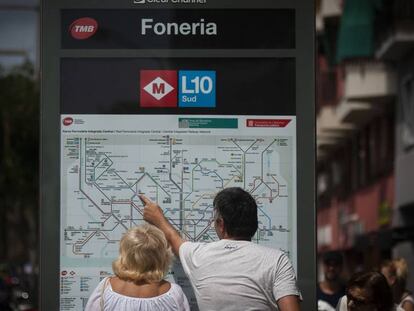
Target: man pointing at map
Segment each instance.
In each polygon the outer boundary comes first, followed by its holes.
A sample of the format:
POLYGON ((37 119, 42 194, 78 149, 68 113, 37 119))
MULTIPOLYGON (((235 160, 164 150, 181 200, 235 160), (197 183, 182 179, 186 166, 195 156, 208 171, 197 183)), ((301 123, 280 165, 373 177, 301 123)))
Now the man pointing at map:
POLYGON ((296 284, 296 277, 292 266, 287 256, 282 251, 257 245, 251 241, 258 227, 257 204, 249 193, 240 188, 226 188, 217 194, 214 200, 214 226, 220 241, 208 243, 185 242, 165 217, 161 208, 145 196, 140 196, 145 206, 144 211, 144 219, 163 231, 172 247, 173 252, 179 257, 184 270, 192 285, 200 310, 218 311, 243 310, 267 310, 296 311, 300 310, 299 304, 300 294, 296 284))

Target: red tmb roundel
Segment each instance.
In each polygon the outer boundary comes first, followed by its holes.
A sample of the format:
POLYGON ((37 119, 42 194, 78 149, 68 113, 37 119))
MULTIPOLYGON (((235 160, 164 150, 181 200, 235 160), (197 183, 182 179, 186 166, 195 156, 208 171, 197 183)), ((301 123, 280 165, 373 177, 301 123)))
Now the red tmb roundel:
POLYGON ((92 18, 86 17, 75 20, 70 26, 70 32, 73 38, 80 40, 83 40, 89 38, 95 34, 98 28, 98 24, 96 20, 92 18))
POLYGON ((63 124, 64 126, 68 126, 72 124, 74 120, 72 119, 74 118, 68 117, 67 117, 63 119, 63 124))

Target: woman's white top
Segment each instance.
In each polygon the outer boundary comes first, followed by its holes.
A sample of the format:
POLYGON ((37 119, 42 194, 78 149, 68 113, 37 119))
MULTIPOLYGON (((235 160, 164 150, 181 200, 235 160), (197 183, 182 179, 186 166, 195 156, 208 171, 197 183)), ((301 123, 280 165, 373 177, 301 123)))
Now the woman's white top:
POLYGON ((171 288, 165 293, 159 296, 148 298, 140 298, 125 296, 114 291, 111 286, 110 281, 106 282, 107 277, 100 282, 91 295, 86 306, 85 311, 116 311, 114 310, 130 311, 190 311, 189 303, 180 286, 171 282, 171 288), (101 307, 103 303, 103 310, 101 307))
POLYGON ((404 303, 408 301, 412 303, 413 304, 414 304, 414 300, 413 296, 409 295, 408 295, 403 298, 398 306, 402 308, 404 303))
MULTIPOLYGON (((345 296, 343 296, 338 303, 338 304, 336 308, 337 311, 346 311, 348 310, 347 305, 347 297, 345 296)), ((405 311, 402 308, 396 305, 393 306, 395 307, 391 310, 394 311, 405 311)))
POLYGON ((328 303, 322 300, 318 300, 317 303, 318 307, 318 311, 335 311, 335 309, 328 303))

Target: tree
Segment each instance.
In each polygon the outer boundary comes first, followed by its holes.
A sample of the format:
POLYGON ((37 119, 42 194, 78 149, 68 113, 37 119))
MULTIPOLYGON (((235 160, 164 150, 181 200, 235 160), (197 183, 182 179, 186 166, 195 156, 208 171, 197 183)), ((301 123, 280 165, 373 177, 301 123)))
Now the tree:
POLYGON ((33 66, 27 63, 6 74, 0 71, 0 191, 0 260, 17 262, 30 261, 36 266, 37 262, 38 224, 38 209, 39 203, 38 196, 39 164, 39 85, 38 80, 34 77, 33 66))

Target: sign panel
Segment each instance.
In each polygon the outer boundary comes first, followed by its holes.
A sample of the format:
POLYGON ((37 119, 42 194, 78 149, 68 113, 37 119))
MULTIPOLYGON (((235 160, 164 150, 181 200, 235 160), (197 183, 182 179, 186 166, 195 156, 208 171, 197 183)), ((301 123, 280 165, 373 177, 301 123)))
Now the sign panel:
MULTIPOLYGON (((213 227, 213 198, 217 192, 227 187, 239 186, 250 192, 259 204, 259 229, 254 238, 255 243, 278 248, 287 253, 296 266, 296 125, 294 99, 294 60, 290 58, 280 59, 269 58, 265 59, 156 59, 132 58, 70 59, 62 58, 61 63, 61 146, 61 284, 61 309, 74 310, 81 308, 100 280, 111 273, 111 263, 117 257, 119 242, 124 232, 132 227, 143 223, 143 207, 138 195, 142 193, 160 204, 166 216, 186 240, 205 242, 219 240, 213 227), (89 266, 94 273, 83 274, 89 266), (285 112, 287 115, 275 115, 275 111, 285 112), (247 115, 231 114, 234 110, 247 115), (246 74, 239 75, 237 67, 246 74)), ((195 311, 197 306, 190 286, 178 263, 171 271, 170 279, 185 288, 195 311)))
MULTIPOLYGON (((174 1, 137 1, 122 3, 104 0, 98 5, 92 1, 73 2, 64 0, 44 1, 43 72, 42 127, 43 148, 42 201, 42 310, 83 310, 89 296, 100 280, 112 273, 111 264, 118 254, 119 242, 123 234, 130 228, 143 223, 143 206, 138 196, 143 193, 161 206, 167 218, 186 240, 208 242, 218 240, 213 226, 213 199, 216 193, 227 187, 241 187, 251 193, 259 207, 259 227, 253 242, 285 251, 296 267, 303 296, 314 311, 314 226, 313 165, 314 155, 313 72, 309 62, 313 62, 313 44, 309 26, 311 5, 303 3, 292 5, 289 1, 282 5, 276 1, 259 0, 253 4, 247 1, 208 0, 191 4, 174 1)), ((199 310, 191 288, 178 260, 169 271, 168 279, 181 285, 190 301, 192 310, 199 310)))
MULTIPOLYGON (((257 201, 259 210, 259 229, 253 239, 256 243, 284 250, 296 263, 296 165, 296 134, 295 117, 277 116, 264 118, 260 116, 226 116, 188 115, 184 117, 173 115, 146 115, 142 116, 108 115, 62 115, 61 140, 62 144, 61 161, 61 310, 81 310, 92 291, 102 278, 111 274, 111 263, 117 257, 120 238, 127 229, 143 223, 143 206, 138 196, 143 193, 162 206, 165 215, 186 240, 198 242, 208 242, 219 240, 213 227, 213 200, 216 193, 227 187, 241 187, 249 191, 257 201)), ((193 295, 185 276, 178 267, 174 267, 169 278, 186 289, 186 295, 191 299, 193 295)), ((193 310, 197 306, 192 298, 193 310)))
POLYGON ((62 48, 69 49, 231 49, 295 49, 295 15, 293 9, 276 9, 272 10, 256 9, 252 10, 240 9, 202 9, 182 9, 109 10, 62 10, 62 48))
POLYGON ((295 58, 246 58, 136 58, 62 58, 60 63, 61 75, 61 97, 60 112, 64 114, 227 114, 241 114, 274 115, 277 110, 277 115, 295 115, 296 110, 295 101, 295 58))

